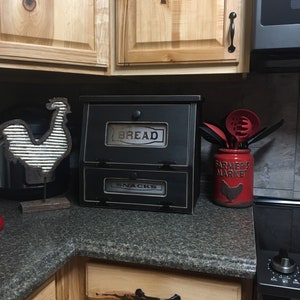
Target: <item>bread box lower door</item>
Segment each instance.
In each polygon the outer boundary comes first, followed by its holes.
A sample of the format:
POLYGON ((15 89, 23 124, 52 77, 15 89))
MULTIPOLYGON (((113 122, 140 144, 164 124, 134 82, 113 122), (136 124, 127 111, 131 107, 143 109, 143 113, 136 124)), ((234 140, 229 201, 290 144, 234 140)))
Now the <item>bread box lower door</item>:
POLYGON ((192 175, 186 171, 167 171, 123 169, 119 169, 91 167, 83 167, 82 172, 83 179, 81 189, 81 198, 80 200, 82 205, 133 209, 185 213, 192 213, 194 204, 194 187, 192 175))

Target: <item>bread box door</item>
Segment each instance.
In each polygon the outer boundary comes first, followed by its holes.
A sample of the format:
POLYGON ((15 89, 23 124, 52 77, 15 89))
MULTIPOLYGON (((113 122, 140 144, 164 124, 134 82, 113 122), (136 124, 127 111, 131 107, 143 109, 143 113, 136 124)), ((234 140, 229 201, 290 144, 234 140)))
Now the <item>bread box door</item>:
POLYGON ((83 163, 99 163, 108 162, 112 164, 168 165, 185 166, 191 165, 193 157, 192 150, 193 152, 195 142, 196 104, 126 104, 128 105, 93 104, 89 103, 85 105, 84 113, 86 117, 85 129, 83 133, 83 141, 84 145, 83 154, 83 163))
POLYGON ((118 169, 87 167, 83 169, 82 204, 90 206, 98 206, 150 210, 160 211, 187 212, 191 212, 193 205, 193 185, 191 176, 188 172, 182 171, 166 171, 123 169, 118 169))

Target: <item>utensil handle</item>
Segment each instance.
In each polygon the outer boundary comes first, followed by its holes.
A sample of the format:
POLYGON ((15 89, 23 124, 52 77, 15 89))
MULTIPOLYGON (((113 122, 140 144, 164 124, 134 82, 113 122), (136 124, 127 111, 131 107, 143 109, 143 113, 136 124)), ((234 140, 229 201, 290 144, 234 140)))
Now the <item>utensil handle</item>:
POLYGON ((258 141, 264 138, 272 133, 278 129, 283 125, 284 121, 284 119, 281 119, 281 120, 270 127, 265 129, 261 131, 256 135, 249 139, 248 144, 249 145, 258 141))

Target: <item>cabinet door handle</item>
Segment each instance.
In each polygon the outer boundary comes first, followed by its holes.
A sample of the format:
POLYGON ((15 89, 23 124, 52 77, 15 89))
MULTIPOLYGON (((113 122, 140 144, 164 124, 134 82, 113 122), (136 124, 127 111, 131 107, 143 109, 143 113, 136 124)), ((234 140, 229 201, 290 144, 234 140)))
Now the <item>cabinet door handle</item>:
POLYGON ((230 46, 228 47, 228 51, 229 53, 233 53, 234 52, 236 48, 233 44, 234 37, 235 31, 235 25, 234 20, 237 16, 238 15, 234 12, 232 12, 229 14, 230 24, 229 32, 230 34, 230 46))
POLYGON ((106 296, 111 296, 116 298, 116 300, 118 299, 127 300, 181 300, 181 298, 180 296, 176 294, 170 298, 166 299, 153 297, 147 296, 145 294, 142 290, 143 289, 137 289, 134 295, 125 294, 125 295, 111 294, 106 293, 102 294, 100 294, 96 293, 97 296, 101 295, 106 296))
POLYGON ((158 298, 147 296, 145 294, 141 289, 137 289, 135 292, 135 296, 136 296, 138 297, 134 299, 149 300, 181 300, 181 297, 180 296, 176 294, 170 298, 166 299, 158 298))

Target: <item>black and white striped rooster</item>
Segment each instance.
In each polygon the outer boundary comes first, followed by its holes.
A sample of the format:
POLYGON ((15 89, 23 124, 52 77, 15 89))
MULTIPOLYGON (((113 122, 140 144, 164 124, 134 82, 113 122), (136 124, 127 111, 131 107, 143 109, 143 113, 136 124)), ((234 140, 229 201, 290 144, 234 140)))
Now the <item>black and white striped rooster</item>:
POLYGON ((5 147, 8 160, 19 161, 27 168, 37 168, 42 178, 51 176, 50 175, 58 165, 62 159, 68 155, 71 149, 71 136, 66 124, 67 121, 66 114, 70 112, 70 108, 66 98, 55 98, 48 101, 50 102, 45 106, 50 110, 55 110, 52 119, 49 130, 39 139, 35 139, 29 126, 23 120, 17 119, 11 120, 2 124, 0 128, 6 142, 5 147))
POLYGON ((45 185, 51 178, 54 171, 61 161, 63 159, 70 153, 72 144, 71 135, 66 125, 67 121, 66 115, 71 112, 70 107, 66 98, 53 98, 46 104, 47 110, 54 110, 52 117, 50 126, 48 130, 41 138, 37 139, 34 136, 30 127, 22 119, 14 119, 6 122, 0 125, 0 134, 1 132, 5 143, 5 154, 8 160, 14 162, 18 161, 23 164, 26 170, 36 170, 40 176, 41 180, 45 185))

